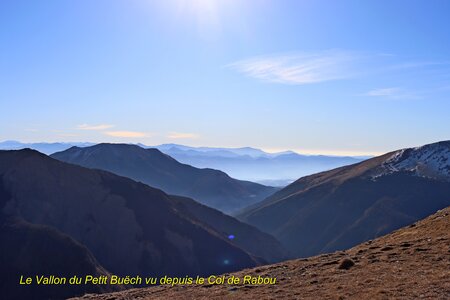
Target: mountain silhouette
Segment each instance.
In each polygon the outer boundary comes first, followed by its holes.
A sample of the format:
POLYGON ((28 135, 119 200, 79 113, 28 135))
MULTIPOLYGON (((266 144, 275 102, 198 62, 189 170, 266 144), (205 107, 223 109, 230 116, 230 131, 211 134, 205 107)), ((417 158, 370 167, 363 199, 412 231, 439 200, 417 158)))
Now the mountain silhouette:
MULTIPOLYGON (((139 143, 137 145, 146 149, 151 148, 155 148, 168 155, 180 162, 186 164, 199 168, 209 168, 223 171, 232 177, 237 179, 250 181, 270 186, 283 187, 291 183, 296 179, 300 177, 346 165, 359 162, 371 156, 343 156, 309 155, 299 154, 292 151, 286 151, 274 153, 269 153, 259 149, 250 147, 234 148, 200 147, 193 147, 177 144, 165 144, 154 146, 149 146, 139 143)), ((17 141, 4 141, 0 143, 0 150, 18 150, 28 148, 33 149, 48 155, 66 150, 74 146, 81 147, 87 147, 95 145, 95 143, 82 142, 62 143, 47 143, 43 142, 35 143, 24 143, 17 141)))
POLYGON ((277 190, 276 188, 266 186, 246 181, 237 180, 230 177, 224 172, 211 169, 201 169, 180 163, 171 157, 153 148, 145 149, 136 145, 124 144, 100 144, 89 147, 73 147, 64 151, 52 154, 51 157, 62 161, 79 165, 90 168, 106 170, 122 176, 128 177, 160 189, 170 194, 191 197, 201 203, 230 214, 238 211, 249 205, 257 203, 277 190))

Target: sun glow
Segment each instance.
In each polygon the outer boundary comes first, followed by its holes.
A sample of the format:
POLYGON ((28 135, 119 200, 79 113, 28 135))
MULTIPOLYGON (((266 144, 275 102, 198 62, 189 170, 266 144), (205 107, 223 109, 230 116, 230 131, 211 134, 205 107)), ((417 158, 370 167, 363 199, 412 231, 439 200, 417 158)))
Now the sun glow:
POLYGON ((209 25, 218 23, 218 17, 219 7, 221 3, 216 0, 176 0, 170 1, 172 4, 172 8, 175 12, 178 17, 189 18, 193 18, 200 24, 209 25))
POLYGON ((178 0, 183 3, 181 4, 186 7, 187 7, 193 11, 195 11, 201 13, 210 13, 216 11, 219 1, 209 0, 178 0))
POLYGON ((237 22, 242 22, 242 17, 241 15, 244 10, 244 3, 242 1, 234 0, 170 0, 166 1, 162 1, 159 5, 166 12, 169 18, 173 18, 176 23, 185 25, 192 23, 196 25, 199 32, 206 31, 210 33, 213 33, 221 30, 224 25, 233 21, 231 24, 237 22))

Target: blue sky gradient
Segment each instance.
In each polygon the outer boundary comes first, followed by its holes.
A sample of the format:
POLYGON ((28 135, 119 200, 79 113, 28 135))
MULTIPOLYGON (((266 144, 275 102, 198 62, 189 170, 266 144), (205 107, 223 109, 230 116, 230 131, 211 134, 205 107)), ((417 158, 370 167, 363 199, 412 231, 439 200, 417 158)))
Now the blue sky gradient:
POLYGON ((306 153, 341 154, 375 154, 450 138, 450 17, 450 1, 300 1, 175 0, 161 1, 26 1, 0 1, 0 140, 14 139, 26 142, 49 141, 140 142, 150 145, 172 142, 196 146, 257 147, 270 151, 291 150, 306 153))

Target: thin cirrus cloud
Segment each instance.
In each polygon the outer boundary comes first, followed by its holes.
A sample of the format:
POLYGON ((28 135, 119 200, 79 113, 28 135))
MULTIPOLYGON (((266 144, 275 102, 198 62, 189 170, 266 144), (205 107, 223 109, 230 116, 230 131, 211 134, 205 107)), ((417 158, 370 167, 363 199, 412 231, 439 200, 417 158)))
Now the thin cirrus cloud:
POLYGON ((91 125, 86 124, 82 124, 77 126, 77 129, 84 130, 105 130, 114 127, 114 125, 107 124, 91 125))
POLYGON ((168 138, 173 139, 194 139, 199 138, 199 135, 194 133, 185 133, 175 132, 171 132, 168 136, 168 138))
POLYGON ((226 66, 247 76, 267 82, 297 85, 309 84, 350 78, 355 76, 357 72, 356 67, 356 63, 363 57, 359 54, 345 51, 330 50, 316 53, 310 53, 283 55, 264 56, 252 58, 235 62, 226 66))
POLYGON ((149 135, 149 134, 144 132, 130 131, 107 131, 103 133, 109 136, 123 138, 135 138, 148 137, 149 135))
POLYGON ((371 90, 363 94, 361 96, 376 97, 392 99, 418 99, 421 97, 416 93, 414 93, 398 87, 392 87, 388 88, 380 88, 371 90))
POLYGON ((366 93, 365 94, 366 96, 379 97, 389 97, 397 95, 400 91, 400 88, 379 88, 381 89, 376 89, 369 91, 366 93))
MULTIPOLYGON (((426 76, 434 76, 438 79, 448 74, 450 63, 446 61, 412 61, 392 54, 363 52, 343 50, 328 50, 315 52, 260 56, 242 60, 224 66, 247 76, 264 82, 297 85, 302 85, 347 79, 368 78, 377 79, 380 75, 385 73, 403 78, 412 70, 426 76), (374 74, 378 76, 373 78, 374 74)), ((388 88, 369 92, 368 96, 381 96, 395 98, 417 98, 416 93, 412 93, 402 90, 388 88)))

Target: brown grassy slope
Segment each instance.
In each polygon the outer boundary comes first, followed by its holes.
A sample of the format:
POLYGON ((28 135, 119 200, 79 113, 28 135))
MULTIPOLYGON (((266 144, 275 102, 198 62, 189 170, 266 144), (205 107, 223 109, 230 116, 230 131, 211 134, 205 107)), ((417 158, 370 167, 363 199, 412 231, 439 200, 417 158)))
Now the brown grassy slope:
POLYGON ((247 275, 276 276, 278 283, 272 286, 254 286, 250 285, 228 286, 214 286, 208 285, 184 287, 157 287, 137 289, 102 295, 87 295, 79 299, 111 300, 140 299, 415 299, 419 298, 436 299, 449 299, 450 295, 450 206, 419 222, 372 241, 366 242, 348 250, 328 254, 245 270, 233 274, 240 277, 247 275), (338 268, 344 259, 350 259, 356 264, 347 270, 338 268))

